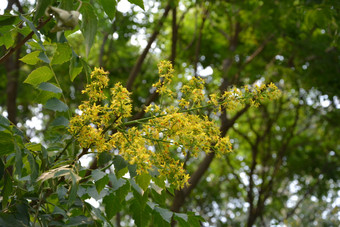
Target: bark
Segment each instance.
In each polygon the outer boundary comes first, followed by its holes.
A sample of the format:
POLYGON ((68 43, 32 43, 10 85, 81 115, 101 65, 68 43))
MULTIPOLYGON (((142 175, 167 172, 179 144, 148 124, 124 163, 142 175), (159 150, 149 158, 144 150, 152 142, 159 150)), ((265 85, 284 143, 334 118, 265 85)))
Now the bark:
POLYGON ((170 4, 168 4, 165 8, 164 12, 155 29, 155 30, 149 39, 147 45, 140 56, 138 58, 129 76, 127 82, 126 87, 130 92, 132 89, 132 87, 135 80, 140 72, 142 65, 150 49, 152 44, 155 40, 156 39, 165 20, 171 8, 170 4))

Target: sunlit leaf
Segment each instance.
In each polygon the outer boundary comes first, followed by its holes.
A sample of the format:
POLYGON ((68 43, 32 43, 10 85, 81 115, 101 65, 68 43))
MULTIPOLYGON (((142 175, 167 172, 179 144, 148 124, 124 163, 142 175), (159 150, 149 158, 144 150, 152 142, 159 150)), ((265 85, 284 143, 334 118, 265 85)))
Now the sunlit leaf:
POLYGON ((43 82, 47 82, 49 80, 53 77, 53 74, 51 70, 46 66, 42 66, 42 67, 36 69, 30 73, 24 82, 30 84, 34 86, 37 86, 43 82))
POLYGON ((51 64, 61 64, 70 60, 72 54, 72 50, 69 45, 68 43, 57 43, 57 47, 52 59, 51 64))
POLYGON ((40 53, 40 51, 35 51, 33 52, 32 52, 24 56, 23 58, 19 59, 20 60, 25 63, 27 64, 34 65, 38 63, 41 59, 38 58, 38 57, 40 53))

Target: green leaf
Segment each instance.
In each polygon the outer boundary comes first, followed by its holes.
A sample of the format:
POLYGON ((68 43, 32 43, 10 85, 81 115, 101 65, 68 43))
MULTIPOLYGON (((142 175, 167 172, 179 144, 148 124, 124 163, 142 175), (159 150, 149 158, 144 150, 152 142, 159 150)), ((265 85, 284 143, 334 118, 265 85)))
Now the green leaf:
POLYGON ((52 59, 51 64, 61 64, 70 60, 72 54, 72 50, 69 45, 68 43, 57 43, 57 47, 52 59))
POLYGON ((145 192, 148 187, 150 183, 151 178, 152 177, 148 174, 145 173, 141 175, 137 175, 136 180, 136 182, 145 192))
POLYGON ((80 11, 82 14, 82 19, 81 30, 85 40, 86 50, 86 56, 88 56, 96 35, 97 29, 97 17, 91 4, 84 2, 83 3, 80 11))
POLYGON ((108 219, 112 219, 112 218, 120 209, 120 203, 118 199, 114 194, 115 193, 111 193, 103 198, 103 202, 105 209, 105 213, 108 219))
POLYGON ((143 0, 128 0, 130 3, 138 5, 138 6, 144 10, 144 7, 143 0))
POLYGON ((27 151, 26 153, 28 154, 27 158, 30 165, 31 172, 30 174, 31 182, 35 182, 36 178, 37 180, 38 174, 38 168, 39 168, 37 163, 36 162, 34 156, 30 153, 32 152, 27 151))
POLYGON ((40 17, 41 18, 45 13, 46 8, 50 5, 52 5, 53 0, 37 0, 36 13, 35 11, 34 20, 36 23, 40 17))
POLYGON ((81 215, 80 216, 70 217, 66 224, 67 225, 62 225, 65 226, 93 226, 93 220, 92 220, 88 217, 81 215))
POLYGON ((136 226, 142 226, 140 227, 147 226, 150 219, 150 212, 148 211, 149 207, 148 206, 146 210, 144 206, 136 199, 134 199, 131 204, 129 209, 132 213, 132 218, 134 219, 136 226))
POLYGON ((3 162, 1 158, 0 160, 0 181, 1 181, 4 175, 5 171, 5 167, 3 162))
POLYGON ((75 56, 77 55, 73 56, 72 57, 70 63, 69 73, 71 81, 73 82, 76 77, 80 74, 83 68, 83 66, 80 60, 79 56, 75 56))
POLYGON ((183 213, 174 213, 174 219, 176 220, 180 220, 181 219, 185 221, 186 223, 188 220, 188 215, 183 213))
MULTIPOLYGON (((6 118, 0 114, 0 126, 4 126, 6 127, 10 126, 10 121, 6 118)), ((1 131, 1 127, 0 128, 1 131)))
POLYGON ((134 179, 129 179, 130 184, 135 191, 141 195, 143 195, 144 192, 143 191, 141 188, 142 187, 139 187, 136 183, 134 179))
POLYGON ((38 58, 38 57, 40 53, 40 51, 35 51, 33 52, 32 52, 24 56, 23 58, 19 59, 20 60, 25 63, 30 65, 34 65, 38 63, 41 59, 38 58))
POLYGON ((103 166, 104 165, 110 161, 111 161, 112 157, 112 155, 108 152, 101 152, 98 157, 98 162, 99 166, 103 166))
POLYGON ((5 173, 4 182, 4 183, 3 187, 1 191, 2 201, 2 207, 3 209, 7 208, 7 205, 9 197, 12 193, 13 187, 12 179, 9 175, 8 177, 8 173, 5 173))
POLYGON ((80 60, 86 75, 87 81, 88 82, 90 81, 90 77, 92 70, 88 63, 83 59, 81 58, 80 60))
POLYGON ((36 96, 35 101, 39 103, 46 104, 47 101, 52 98, 57 98, 58 100, 61 96, 61 94, 59 93, 55 93, 47 91, 41 90, 40 90, 39 94, 36 96))
POLYGON ((93 170, 91 174, 92 178, 96 181, 101 179, 102 178, 107 175, 107 174, 97 169, 93 170))
POLYGON ((128 164, 128 168, 130 176, 130 178, 134 178, 137 174, 136 169, 137 171, 137 166, 135 164, 133 165, 128 164))
POLYGON ((45 82, 41 83, 38 87, 38 89, 39 89, 55 93, 62 93, 62 89, 50 83, 45 82))
POLYGON ((41 144, 33 143, 26 143, 25 145, 26 149, 30 150, 31 151, 41 151, 42 147, 41 144))
POLYGON ((64 9, 69 11, 73 9, 73 1, 67 0, 61 0, 60 3, 59 8, 64 9))
POLYGON ((206 221, 200 216, 195 215, 193 212, 188 212, 188 222, 190 226, 199 227, 201 226, 201 223, 199 222, 204 221, 202 222, 206 221))
POLYGON ((114 168, 115 166, 115 171, 116 173, 127 166, 127 162, 121 157, 122 156, 116 155, 113 160, 114 168))
POLYGON ((102 7, 107 15, 111 20, 115 17, 116 10, 116 6, 117 4, 115 0, 100 0, 100 5, 101 3, 102 7))
POLYGON ((164 220, 169 223, 171 223, 171 219, 173 215, 173 211, 172 213, 170 210, 158 207, 155 207, 154 209, 156 212, 160 214, 160 215, 163 219, 164 220))
POLYGON ((58 117, 52 121, 51 126, 63 126, 67 127, 69 124, 69 120, 66 118, 62 116, 60 116, 58 117))
POLYGON ((8 155, 15 152, 14 148, 14 144, 13 135, 9 133, 6 129, 6 131, 0 131, 0 156, 8 155))
POLYGON ((45 82, 49 80, 53 77, 53 73, 52 72, 47 66, 43 66, 43 67, 38 68, 31 72, 28 76, 24 82, 30 84, 34 86, 37 86, 43 82, 45 82))
POLYGON ((48 64, 50 63, 50 60, 44 52, 40 52, 39 56, 38 57, 39 59, 48 64))
POLYGON ((95 182, 96 188, 99 194, 109 182, 109 178, 106 174, 104 177, 100 179, 95 182))
POLYGON ((121 178, 117 179, 115 175, 111 173, 110 175, 109 173, 109 178, 111 182, 112 186, 112 191, 116 191, 117 190, 121 187, 126 184, 126 180, 121 178))
POLYGON ((12 45, 13 47, 14 41, 14 40, 12 36, 12 33, 11 32, 7 32, 0 36, 0 45, 5 45, 6 49, 9 49, 12 45))
POLYGON ((126 201, 125 200, 125 199, 130 190, 130 186, 129 181, 126 181, 126 182, 123 186, 116 190, 116 192, 115 192, 117 197, 118 197, 120 202, 126 201))
POLYGON ((48 100, 45 105, 45 108, 51 110, 61 112, 66 112, 68 110, 68 106, 63 102, 56 98, 52 98, 48 100))
POLYGON ((102 198, 108 194, 108 190, 104 189, 106 190, 101 190, 99 194, 96 188, 97 187, 88 187, 87 190, 88 195, 92 197, 96 200, 102 199, 102 198))
POLYGON ((17 16, 9 15, 0 15, 0 26, 5 26, 14 24, 17 18, 17 16))
POLYGON ((68 205, 74 204, 73 203, 75 200, 77 195, 78 187, 78 182, 77 184, 79 177, 80 176, 78 176, 74 173, 72 172, 74 171, 70 171, 70 175, 72 180, 72 183, 70 192, 68 200, 68 205))
POLYGON ((45 51, 46 50, 45 47, 44 47, 42 42, 40 33, 38 32, 33 23, 26 18, 22 15, 20 13, 19 18, 22 20, 30 27, 30 29, 34 32, 38 39, 38 43, 39 45, 42 49, 43 50, 45 51))

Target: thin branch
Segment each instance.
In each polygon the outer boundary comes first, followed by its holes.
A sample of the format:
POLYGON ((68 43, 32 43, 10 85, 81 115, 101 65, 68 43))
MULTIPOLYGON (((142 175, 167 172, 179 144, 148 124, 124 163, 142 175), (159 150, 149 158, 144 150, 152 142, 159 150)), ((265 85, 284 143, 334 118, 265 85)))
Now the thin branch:
MULTIPOLYGON (((5 55, 3 55, 0 59, 0 64, 6 61, 10 55, 12 55, 15 51, 19 49, 30 39, 31 39, 34 34, 34 32, 32 31, 19 43, 14 47, 12 47, 7 51, 5 55)), ((50 16, 44 21, 39 24, 36 29, 38 30, 42 28, 44 26, 51 20, 52 16, 50 16)))
POLYGON ((152 44, 155 40, 156 39, 165 20, 171 8, 170 4, 168 4, 165 8, 164 12, 155 29, 153 33, 149 39, 147 45, 144 49, 142 53, 138 58, 129 76, 127 81, 126 88, 130 91, 132 90, 132 86, 140 71, 143 63, 150 49, 152 44))

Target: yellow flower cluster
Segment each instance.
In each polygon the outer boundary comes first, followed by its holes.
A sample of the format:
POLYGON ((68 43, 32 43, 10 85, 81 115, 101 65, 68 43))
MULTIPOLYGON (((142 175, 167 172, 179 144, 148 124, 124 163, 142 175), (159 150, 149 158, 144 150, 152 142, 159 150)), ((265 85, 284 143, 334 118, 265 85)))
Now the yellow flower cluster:
POLYGON ((172 91, 170 85, 172 81, 174 71, 170 62, 162 61, 159 65, 160 80, 153 85, 161 96, 168 96, 179 105, 168 105, 170 106, 152 104, 146 107, 145 111, 149 116, 141 120, 128 121, 132 110, 130 94, 120 83, 115 84, 111 90, 111 97, 107 97, 108 73, 101 69, 95 68, 91 75, 92 82, 82 91, 89 96, 88 101, 84 101, 79 107, 81 114, 71 118, 69 131, 76 137, 82 148, 90 148, 95 152, 111 151, 116 150, 128 163, 137 165, 137 174, 145 174, 152 168, 156 168, 161 179, 166 179, 178 188, 184 187, 188 182, 189 176, 183 167, 183 158, 190 152, 190 156, 197 157, 201 151, 208 153, 213 151, 219 156, 230 152, 232 148, 228 137, 221 137, 218 125, 203 114, 194 114, 199 110, 206 107, 213 107, 219 110, 223 107, 229 110, 235 109, 240 105, 250 103, 255 106, 264 98, 274 98, 280 93, 273 83, 266 86, 238 89, 227 90, 223 95, 213 94, 206 98, 204 88, 204 80, 200 78, 194 78, 183 85, 179 92, 172 91), (128 127, 130 124, 141 123, 139 127, 128 127))

